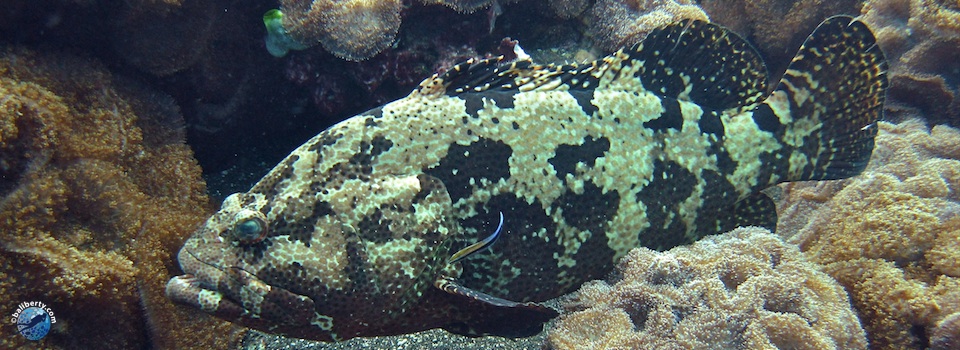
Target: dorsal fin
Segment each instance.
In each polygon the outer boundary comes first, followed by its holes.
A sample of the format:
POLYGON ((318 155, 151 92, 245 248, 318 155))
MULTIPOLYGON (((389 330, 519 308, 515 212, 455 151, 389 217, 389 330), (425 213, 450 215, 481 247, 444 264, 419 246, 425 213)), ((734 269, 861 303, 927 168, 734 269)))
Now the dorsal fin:
POLYGON ((531 80, 529 77, 544 68, 544 66, 536 65, 528 59, 515 61, 506 64, 502 64, 504 57, 499 56, 494 58, 480 59, 472 58, 457 64, 442 74, 435 74, 423 81, 415 92, 424 95, 432 95, 440 93, 452 96, 467 92, 478 92, 492 90, 516 89, 520 85, 531 80))
POLYGON ((538 65, 529 60, 521 60, 502 65, 503 57, 484 59, 471 59, 456 65, 442 75, 435 75, 422 83, 416 92, 425 95, 441 93, 452 96, 463 93, 496 90, 516 90, 521 91, 562 89, 573 90, 598 88, 602 80, 638 79, 646 89, 660 96, 686 100, 717 110, 740 107, 751 108, 759 101, 765 91, 766 67, 754 49, 744 40, 725 28, 706 22, 694 20, 686 20, 652 31, 642 42, 629 49, 623 49, 609 56, 586 64, 538 65), (619 76, 622 71, 633 71, 633 77, 619 76))
POLYGON ((699 105, 721 110, 738 107, 748 107, 759 102, 766 89, 766 67, 756 51, 743 39, 724 27, 698 20, 684 20, 678 23, 652 31, 644 40, 625 52, 627 57, 622 63, 624 69, 631 65, 640 65, 633 77, 640 79, 644 87, 657 95, 691 101, 699 105))

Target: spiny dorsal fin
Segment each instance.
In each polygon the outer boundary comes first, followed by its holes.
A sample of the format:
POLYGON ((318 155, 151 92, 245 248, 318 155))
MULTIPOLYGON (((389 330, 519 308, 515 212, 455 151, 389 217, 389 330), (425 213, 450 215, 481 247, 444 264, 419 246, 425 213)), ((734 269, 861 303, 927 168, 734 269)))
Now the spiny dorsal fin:
POLYGON ((697 20, 685 20, 675 24, 652 31, 644 40, 625 52, 627 58, 622 62, 623 70, 632 65, 640 65, 633 77, 640 80, 646 89, 661 96, 691 101, 699 105, 718 110, 740 107, 748 108, 759 101, 765 91, 766 67, 756 51, 744 40, 730 30, 714 24, 697 20))
POLYGON ((423 81, 415 92, 424 95, 444 94, 452 96, 468 92, 479 92, 493 90, 507 90, 514 89, 544 75, 555 69, 550 66, 535 65, 530 59, 514 61, 503 65, 503 55, 494 58, 480 59, 469 59, 454 66, 443 74, 435 74, 431 77, 423 81))
POLYGON ((458 64, 442 75, 436 75, 422 82, 418 92, 425 95, 444 93, 448 95, 495 90, 517 90, 522 91, 563 89, 572 90, 597 88, 601 80, 638 79, 647 90, 661 96, 691 101, 706 107, 719 110, 740 107, 751 108, 762 96, 765 89, 766 68, 756 51, 739 36, 722 27, 702 21, 685 20, 675 24, 652 31, 645 40, 630 49, 624 49, 602 59, 586 64, 538 65, 526 59, 501 65, 503 58, 473 59, 458 64), (638 67, 632 77, 618 76, 632 66, 638 67))

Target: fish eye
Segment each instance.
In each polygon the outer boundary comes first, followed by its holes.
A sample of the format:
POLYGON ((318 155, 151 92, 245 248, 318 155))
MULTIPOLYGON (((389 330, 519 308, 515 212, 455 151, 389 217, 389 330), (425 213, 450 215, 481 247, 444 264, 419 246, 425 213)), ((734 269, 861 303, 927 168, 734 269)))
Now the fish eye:
POLYGON ((251 244, 256 243, 264 239, 269 230, 261 212, 249 210, 244 210, 236 215, 236 223, 231 232, 238 243, 243 244, 251 244))

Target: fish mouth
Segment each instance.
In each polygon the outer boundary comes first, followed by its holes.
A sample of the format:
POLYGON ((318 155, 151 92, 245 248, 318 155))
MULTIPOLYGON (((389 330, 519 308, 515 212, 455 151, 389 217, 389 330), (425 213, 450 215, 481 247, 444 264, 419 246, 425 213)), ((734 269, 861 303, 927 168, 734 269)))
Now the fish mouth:
POLYGON ((253 328, 270 331, 278 326, 289 327, 309 326, 315 317, 313 300, 308 297, 265 283, 254 275, 237 266, 225 268, 213 263, 203 260, 185 246, 178 255, 178 259, 185 274, 171 278, 167 283, 165 292, 168 298, 175 302, 194 307, 212 315, 253 328))

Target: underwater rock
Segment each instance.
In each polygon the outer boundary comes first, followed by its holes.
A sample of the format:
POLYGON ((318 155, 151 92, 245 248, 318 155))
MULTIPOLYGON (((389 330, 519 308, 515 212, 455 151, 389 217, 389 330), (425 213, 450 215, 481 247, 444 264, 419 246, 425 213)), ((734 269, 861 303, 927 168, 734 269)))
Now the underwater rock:
POLYGON ((931 336, 930 345, 930 349, 935 350, 941 350, 956 349, 960 348, 960 311, 947 317, 942 321, 938 325, 931 336))
POLYGON ((589 31, 593 34, 596 46, 603 50, 611 51, 640 42, 651 30, 685 19, 696 19, 710 21, 707 16, 693 0, 600 0, 592 7, 591 14, 593 21, 589 31))
POLYGON ((960 62, 955 58, 960 57, 960 4, 955 1, 911 0, 871 0, 866 2, 862 10, 862 20, 870 25, 877 34, 878 43, 886 54, 890 63, 890 87, 887 105, 888 117, 898 121, 921 112, 932 124, 947 124, 957 127, 960 116, 960 62))
POLYGON ((604 348, 656 348, 663 349, 706 348, 718 344, 728 344, 733 348, 865 349, 867 345, 865 336, 842 288, 813 264, 805 260, 798 249, 762 228, 752 227, 737 229, 721 235, 707 237, 689 246, 681 246, 666 252, 658 252, 644 248, 634 249, 621 260, 612 280, 588 282, 563 305, 566 310, 548 336, 548 346, 557 349, 604 348))
POLYGON ((960 309, 960 196, 960 131, 941 124, 929 129, 915 119, 898 125, 881 122, 872 161, 862 175, 827 186, 815 186, 803 183, 782 185, 784 201, 779 212, 782 220, 778 232, 791 236, 790 241, 798 243, 808 258, 823 265, 823 270, 838 280, 849 293, 873 348, 903 348, 922 349, 930 346, 926 335, 933 334, 942 320, 960 309))
MULTIPOLYGON (((97 344, 102 348, 217 348, 236 342, 239 328, 194 311, 176 307, 163 296, 165 281, 176 268, 174 254, 189 231, 202 220, 208 203, 199 167, 185 143, 182 117, 172 99, 107 72, 101 63, 59 52, 43 54, 23 49, 4 48, 0 53, 0 230, 3 236, 0 242, 0 310, 14 310, 19 302, 42 301, 51 307, 57 318, 49 335, 34 345, 50 348, 72 349, 97 344)), ((16 335, 0 339, 0 348, 16 348, 26 345, 27 339, 16 335)))
POLYGON ((216 32, 217 5, 211 1, 188 1, 183 4, 142 4, 138 6, 124 6, 111 19, 114 51, 125 60, 139 69, 158 76, 168 75, 190 67, 203 58, 216 32))

